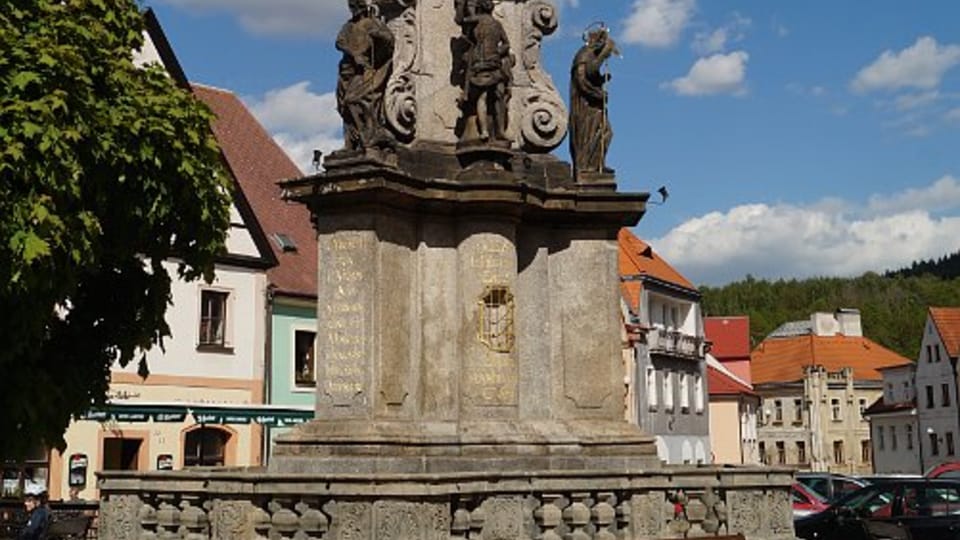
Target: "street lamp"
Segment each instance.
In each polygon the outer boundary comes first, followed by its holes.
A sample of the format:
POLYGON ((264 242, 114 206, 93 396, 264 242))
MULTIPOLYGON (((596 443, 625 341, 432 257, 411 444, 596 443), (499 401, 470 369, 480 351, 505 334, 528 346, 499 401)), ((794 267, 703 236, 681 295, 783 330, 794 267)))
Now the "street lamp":
MULTIPOLYGON (((923 450, 922 437, 918 437, 918 443, 920 458, 920 474, 924 476, 926 472, 924 462, 923 450)), ((927 427, 925 431, 927 435, 935 435, 936 431, 931 427, 927 427)), ((931 440, 936 440, 931 438, 931 440)))

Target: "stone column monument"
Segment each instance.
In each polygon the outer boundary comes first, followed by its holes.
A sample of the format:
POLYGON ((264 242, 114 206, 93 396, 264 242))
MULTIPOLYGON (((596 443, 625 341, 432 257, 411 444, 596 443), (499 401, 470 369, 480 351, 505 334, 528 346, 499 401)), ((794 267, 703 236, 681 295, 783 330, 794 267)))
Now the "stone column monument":
MULTIPOLYGON (((547 153, 563 138, 568 115, 548 75, 540 69, 541 38, 557 27, 556 12, 548 2, 477 0, 423 0, 417 4, 385 0, 368 9, 358 2, 356 15, 341 34, 358 43, 374 42, 382 25, 394 32, 393 70, 383 92, 381 113, 397 141, 387 150, 373 141, 365 148, 348 148, 328 156, 323 173, 285 183, 286 195, 311 207, 318 233, 319 265, 316 419, 277 441, 272 468, 279 472, 342 473, 439 473, 498 470, 644 470, 658 465, 653 439, 625 421, 616 236, 621 227, 637 224, 649 195, 617 193, 614 185, 578 185, 568 166, 547 153), (486 140, 481 118, 465 141, 464 117, 489 115, 486 140), (495 123, 503 119, 510 140, 498 147, 495 123), (495 110, 502 107, 509 117, 497 120, 495 110)), ((364 46, 345 51, 343 63, 352 63, 364 46)), ((354 120, 348 102, 339 104, 346 124, 354 120)), ((369 75, 355 69, 349 77, 363 79, 369 75)), ((341 88, 353 84, 341 75, 341 88)))
MULTIPOLYGON (((653 438, 625 420, 617 243, 618 229, 636 224, 644 213, 647 193, 620 193, 600 156, 600 175, 574 175, 571 166, 548 153, 563 141, 570 121, 566 108, 540 62, 542 38, 557 28, 556 9, 545 0, 349 0, 351 16, 336 40, 343 57, 339 67, 338 102, 347 135, 344 148, 326 157, 324 172, 282 183, 285 196, 311 208, 319 247, 316 418, 278 438, 268 469, 224 469, 137 473, 113 471, 101 475, 101 539, 154 538, 400 540, 600 540, 742 535, 751 540, 785 540, 793 537, 789 469, 665 466, 659 463, 653 438)), ((581 132, 577 146, 596 143, 581 132)), ((574 117, 580 127, 594 120, 574 117)))

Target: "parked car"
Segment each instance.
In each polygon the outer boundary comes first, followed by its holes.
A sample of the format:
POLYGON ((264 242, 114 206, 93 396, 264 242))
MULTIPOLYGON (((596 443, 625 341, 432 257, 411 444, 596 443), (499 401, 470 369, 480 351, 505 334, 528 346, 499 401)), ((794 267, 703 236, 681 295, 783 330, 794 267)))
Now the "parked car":
POLYGON ((923 476, 915 474, 876 474, 874 475, 857 476, 856 478, 871 485, 883 483, 898 482, 905 479, 916 479, 923 478, 923 476))
POLYGON ((798 537, 807 540, 952 540, 957 538, 957 532, 960 528, 960 480, 903 479, 895 483, 884 483, 868 486, 846 496, 825 511, 795 520, 795 530, 798 537))
POLYGON ((925 476, 929 478, 956 479, 960 479, 960 462, 948 462, 935 466, 928 471, 925 476))
POLYGON ((823 497, 828 503, 833 503, 848 494, 854 492, 867 485, 868 483, 853 477, 831 473, 797 473, 797 480, 805 486, 823 497))
POLYGON ((818 513, 829 508, 829 504, 819 495, 805 487, 803 484, 798 482, 793 484, 791 491, 792 497, 793 515, 794 519, 818 513))

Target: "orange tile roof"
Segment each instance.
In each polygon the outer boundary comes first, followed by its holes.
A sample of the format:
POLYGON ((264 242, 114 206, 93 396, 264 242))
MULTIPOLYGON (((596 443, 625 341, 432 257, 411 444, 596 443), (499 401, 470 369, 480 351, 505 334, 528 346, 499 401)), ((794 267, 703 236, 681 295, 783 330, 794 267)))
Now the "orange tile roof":
POLYGON ((822 336, 804 335, 784 338, 769 338, 762 342, 751 354, 752 383, 757 384, 780 382, 794 382, 803 379, 803 367, 817 365, 825 367, 829 371, 837 371, 848 367, 853 369, 854 380, 883 380, 879 368, 908 363, 909 360, 865 337, 839 336, 822 336))
MULTIPOLYGON (((650 246, 638 238, 628 228, 621 228, 618 235, 619 259, 619 272, 621 277, 628 276, 647 276, 696 292, 696 287, 652 250, 650 246)), ((621 281, 621 292, 631 308, 636 311, 639 307, 640 293, 642 289, 642 282, 637 280, 621 281)))
POLYGON ((929 307, 929 314, 940 335, 942 341, 950 357, 957 357, 960 352, 960 308, 956 307, 929 307))
POLYGON ((213 130, 229 167, 239 184, 266 236, 279 264, 267 271, 268 278, 279 294, 315 297, 317 293, 317 245, 309 211, 304 205, 281 200, 281 191, 275 182, 301 176, 303 174, 239 99, 231 92, 202 85, 193 84, 194 94, 216 114, 213 130), (279 232, 294 240, 297 251, 284 251, 273 236, 279 232))
POLYGON ((732 316, 728 317, 703 317, 705 337, 712 342, 710 351, 718 360, 741 359, 749 359, 751 351, 750 332, 750 322, 748 316, 732 316))
POLYGON ((712 396, 743 395, 757 395, 751 388, 716 368, 708 364, 707 371, 708 394, 712 396))

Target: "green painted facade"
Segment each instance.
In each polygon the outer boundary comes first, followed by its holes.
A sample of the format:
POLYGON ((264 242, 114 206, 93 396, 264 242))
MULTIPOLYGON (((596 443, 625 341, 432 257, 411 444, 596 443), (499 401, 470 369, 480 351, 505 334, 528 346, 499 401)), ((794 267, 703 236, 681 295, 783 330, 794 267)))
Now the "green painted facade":
MULTIPOLYGON (((313 407, 315 403, 315 392, 313 388, 297 388, 295 384, 294 369, 295 343, 294 338, 296 330, 316 331, 316 307, 306 307, 301 300, 295 306, 284 302, 284 298, 277 296, 274 300, 271 324, 271 365, 269 402, 274 405, 305 407, 313 407)), ((269 438, 271 442, 267 456, 272 455, 272 441, 278 435, 285 432, 290 428, 268 428, 269 438)))

